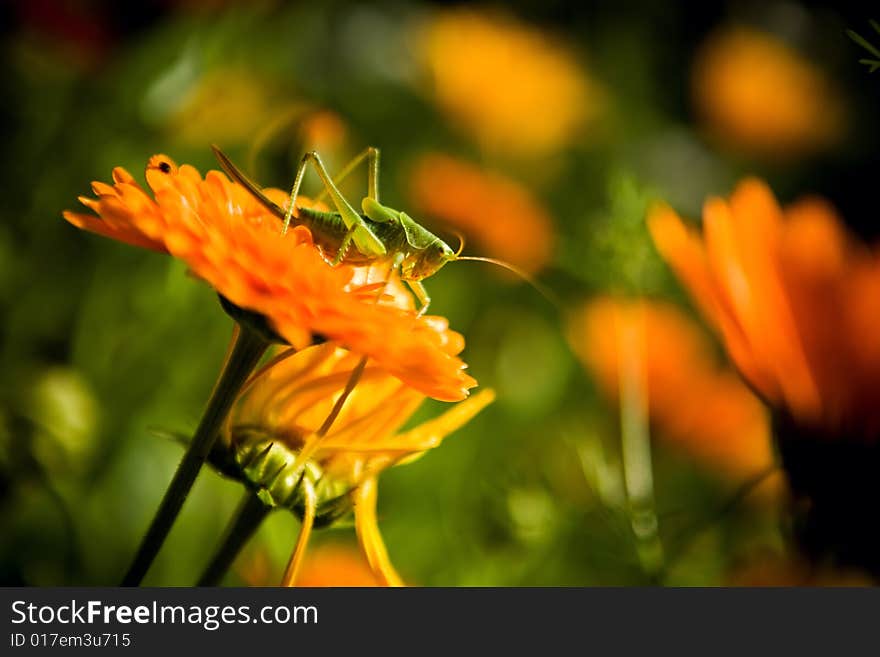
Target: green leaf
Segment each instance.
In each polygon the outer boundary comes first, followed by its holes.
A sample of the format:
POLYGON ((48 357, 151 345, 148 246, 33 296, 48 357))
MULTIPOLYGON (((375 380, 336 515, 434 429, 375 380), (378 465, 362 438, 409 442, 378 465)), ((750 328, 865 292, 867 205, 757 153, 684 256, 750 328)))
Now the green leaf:
POLYGON ((880 58, 880 51, 872 44, 860 35, 852 30, 847 29, 846 33, 852 40, 877 57, 880 58))
POLYGON ((869 73, 872 73, 877 70, 880 66, 880 60, 875 60, 864 58, 859 60, 859 63, 869 66, 869 73))

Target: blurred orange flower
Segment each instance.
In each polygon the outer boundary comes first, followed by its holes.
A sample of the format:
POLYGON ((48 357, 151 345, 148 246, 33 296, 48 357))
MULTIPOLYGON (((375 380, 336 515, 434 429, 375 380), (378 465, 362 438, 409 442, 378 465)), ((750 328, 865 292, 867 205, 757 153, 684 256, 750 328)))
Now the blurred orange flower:
MULTIPOLYGON (((357 271, 347 266, 331 267, 322 259, 307 230, 301 227, 282 234, 278 220, 244 189, 214 170, 203 179, 195 167, 177 165, 166 156, 158 155, 150 159, 145 177, 156 198, 151 198, 122 167, 113 170, 114 185, 92 183, 97 199, 79 198, 99 216, 66 212, 63 217, 78 227, 137 246, 168 253, 185 261, 193 272, 208 283, 233 304, 266 317, 274 330, 294 347, 305 347, 318 335, 372 358, 389 372, 433 398, 452 401, 464 398, 476 382, 464 372, 465 364, 456 356, 464 346, 460 335, 448 330, 442 317, 418 317, 414 309, 388 302, 384 281, 359 284, 357 271)), ((287 196, 276 189, 268 191, 281 205, 287 196)))
MULTIPOLYGON (((335 542, 323 544, 312 550, 305 556, 297 580, 297 587, 379 587, 384 585, 370 567, 362 554, 347 544, 335 542)), ((250 554, 239 561, 236 567, 236 573, 248 587, 276 586, 277 584, 268 552, 264 548, 255 550, 250 554)))
POLYGON ((571 320, 569 334, 575 351, 608 397, 617 398, 619 394, 622 351, 631 347, 641 354, 649 417, 658 429, 657 436, 725 476, 737 481, 766 471, 774 462, 767 417, 760 403, 739 380, 734 373, 719 366, 713 355, 711 346, 696 324, 673 306, 662 302, 601 297, 588 302, 571 320), (638 340, 640 344, 631 346, 629 340, 638 340))
POLYGON ((265 547, 261 546, 251 550, 235 561, 234 571, 246 587, 263 587, 276 585, 278 581, 273 581, 271 557, 265 547))
POLYGON ((303 118, 299 131, 304 145, 309 150, 317 150, 323 152, 338 150, 345 144, 349 130, 342 118, 337 114, 329 110, 315 110, 303 118))
POLYGON ((704 206, 704 237, 686 226, 671 208, 658 205, 650 214, 649 225, 658 249, 691 292, 703 312, 721 333, 730 355, 745 378, 767 401, 790 412, 800 423, 835 434, 855 432, 865 438, 876 438, 880 429, 880 340, 876 329, 880 324, 880 261, 875 253, 850 238, 834 210, 823 200, 808 197, 782 211, 768 186, 756 179, 748 179, 739 184, 729 201, 711 197, 704 206))
POLYGON ((830 146, 840 138, 843 127, 842 102, 830 81, 812 64, 790 47, 771 35, 747 27, 729 27, 710 36, 697 53, 692 76, 692 93, 696 108, 714 137, 729 148, 759 155, 784 157, 803 155, 830 146))
MULTIPOLYGON (((402 584, 392 565, 378 529, 376 511, 378 475, 386 468, 416 459, 466 423, 495 398, 489 389, 455 405, 439 416, 406 431, 399 431, 425 399, 425 395, 372 364, 363 365, 363 357, 328 343, 299 351, 285 350, 247 382, 226 423, 221 440, 250 472, 262 472, 269 459, 274 459, 269 481, 252 481, 251 485, 263 490, 277 503, 303 496, 303 531, 291 564, 300 562, 312 523, 331 522, 347 499, 354 507, 356 532, 369 564, 384 585, 402 584), (322 521, 326 509, 331 518, 322 521)), ((288 572, 297 572, 293 564, 288 572)))
POLYGON ((584 125, 595 119, 601 111, 603 92, 587 76, 571 53, 551 36, 505 15, 481 12, 470 9, 455 9, 437 13, 415 37, 421 58, 430 74, 433 94, 441 108, 488 151, 527 157, 547 154, 564 147, 584 125))
POLYGON ((658 249, 690 290, 701 310, 721 333, 729 353, 745 378, 773 406, 775 437, 795 502, 793 528, 803 551, 819 563, 831 556, 841 564, 859 566, 880 577, 880 530, 875 523, 865 521, 877 510, 876 478, 880 460, 880 270, 879 254, 852 240, 829 204, 813 197, 781 210, 768 186, 752 178, 740 183, 728 201, 710 198, 704 206, 704 237, 686 227, 669 207, 655 207, 648 220, 658 249))
POLYGON ((340 545, 323 545, 307 555, 298 579, 298 586, 305 587, 376 587, 384 585, 369 567, 363 556, 356 551, 348 547, 340 545))
POLYGON ((525 187, 499 174, 486 172, 473 165, 442 154, 429 154, 421 157, 414 166, 409 182, 413 204, 423 212, 440 220, 474 238, 490 255, 512 263, 529 272, 534 272, 546 265, 552 256, 555 236, 552 219, 525 187))

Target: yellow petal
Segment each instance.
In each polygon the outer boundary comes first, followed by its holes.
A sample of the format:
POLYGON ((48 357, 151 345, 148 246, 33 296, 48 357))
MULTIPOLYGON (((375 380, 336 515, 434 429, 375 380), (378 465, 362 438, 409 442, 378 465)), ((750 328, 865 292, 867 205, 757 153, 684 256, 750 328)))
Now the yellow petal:
POLYGON ((369 564, 384 586, 395 587, 406 586, 391 563, 385 546, 378 528, 376 513, 377 493, 377 482, 375 478, 364 480, 355 495, 355 525, 358 538, 369 564))
POLYGON ((393 445, 400 446, 409 445, 412 451, 423 451, 437 446, 447 436, 461 427, 468 422, 495 399, 495 392, 491 389, 486 389, 473 396, 455 405, 439 416, 395 437, 388 441, 389 448, 393 445))

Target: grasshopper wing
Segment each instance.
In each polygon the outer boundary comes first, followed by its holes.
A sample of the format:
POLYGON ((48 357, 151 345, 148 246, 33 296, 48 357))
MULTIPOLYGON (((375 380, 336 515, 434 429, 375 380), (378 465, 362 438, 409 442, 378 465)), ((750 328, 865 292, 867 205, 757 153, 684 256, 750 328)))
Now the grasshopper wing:
MULTIPOLYGON (((359 252, 367 256, 382 257, 388 252, 381 241, 358 215, 354 215, 357 217, 357 223, 349 225, 349 228, 354 227, 352 235, 352 239, 359 252)), ((343 221, 348 225, 346 214, 342 214, 343 221)))
POLYGON ((211 147, 223 170, 236 182, 244 187, 263 205, 280 219, 284 220, 286 215, 285 210, 268 198, 259 187, 234 165, 231 161, 216 145, 212 145, 211 147))
MULTIPOLYGON (((383 243, 347 202, 336 192, 335 200, 341 218, 351 232, 351 238, 359 252, 368 256, 380 257, 385 255, 387 251, 383 243)), ((369 216, 369 212, 364 212, 369 216)))
POLYGON ((414 249, 425 249, 440 239, 403 212, 399 212, 399 221, 404 229, 407 241, 414 249))

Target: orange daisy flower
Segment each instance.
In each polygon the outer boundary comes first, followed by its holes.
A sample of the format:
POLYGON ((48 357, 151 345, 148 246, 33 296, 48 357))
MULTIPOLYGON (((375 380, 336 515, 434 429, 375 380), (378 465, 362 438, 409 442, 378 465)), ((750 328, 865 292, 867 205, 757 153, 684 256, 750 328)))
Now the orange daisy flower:
POLYGON ((411 172, 409 185, 413 202, 420 210, 475 239, 490 255, 512 263, 531 273, 535 272, 547 264, 552 256, 555 236, 552 219, 534 196, 522 185, 497 173, 488 173, 473 165, 442 154, 428 154, 419 159, 411 172))
POLYGON ((648 414, 658 429, 657 436, 726 477, 739 481, 767 470, 774 462, 768 419, 760 403, 732 372, 719 367, 707 339, 693 322, 671 304, 641 300, 628 301, 609 297, 600 297, 589 302, 573 318, 570 324, 570 342, 585 366, 596 378, 603 392, 612 399, 619 397, 622 350, 632 347, 640 354, 648 414), (639 344, 631 345, 630 340, 638 340, 639 344))
POLYGON ((400 430, 425 399, 425 395, 359 355, 329 343, 300 350, 285 350, 250 378, 226 422, 218 448, 226 454, 216 465, 224 472, 244 481, 266 504, 295 509, 303 520, 302 531, 285 577, 286 584, 295 581, 312 527, 330 524, 353 508, 357 535, 371 568, 385 585, 399 585, 403 582, 392 567, 378 528, 376 514, 377 478, 384 469, 413 459, 439 444, 445 436, 462 426, 494 399, 494 393, 488 389, 450 408, 440 416, 405 431, 400 430))
POLYGON ((802 506, 796 523, 803 548, 816 557, 829 552, 844 562, 866 567, 880 574, 880 529, 866 520, 877 506, 876 473, 880 465, 880 318, 880 260, 877 253, 851 239, 831 206, 817 198, 805 199, 783 210, 766 184, 750 178, 739 185, 728 201, 712 197, 704 207, 703 237, 685 225, 671 209, 659 205, 649 216, 650 228, 660 252, 690 290, 699 307, 721 333, 729 354, 745 378, 773 407, 777 442, 792 490, 802 506))
MULTIPOLYGON (((310 233, 301 227, 282 235, 278 220, 244 189, 216 170, 203 177, 190 165, 179 166, 163 154, 150 159, 145 176, 155 198, 146 193, 122 167, 113 170, 114 184, 92 183, 97 199, 79 199, 99 216, 68 212, 63 217, 78 227, 137 246, 168 253, 185 261, 193 272, 238 307, 265 317, 274 331, 297 349, 312 343, 315 334, 373 359, 388 371, 429 396, 450 401, 462 399, 476 382, 464 372, 465 364, 456 356, 464 346, 461 337, 447 330, 445 320, 436 317, 418 318, 414 309, 387 300, 381 283, 358 284, 358 272, 349 266, 329 267, 312 244, 310 233)), ((282 205, 286 196, 278 190, 268 191, 282 205)))

